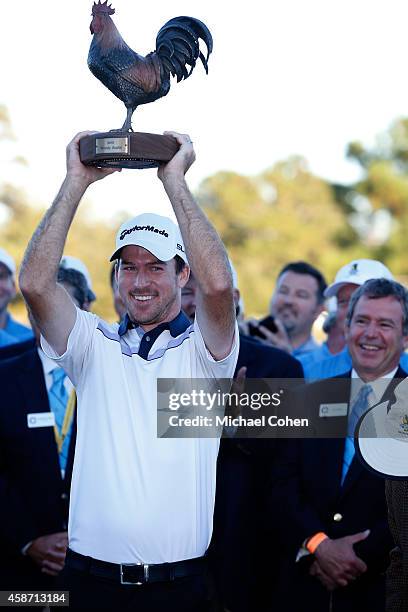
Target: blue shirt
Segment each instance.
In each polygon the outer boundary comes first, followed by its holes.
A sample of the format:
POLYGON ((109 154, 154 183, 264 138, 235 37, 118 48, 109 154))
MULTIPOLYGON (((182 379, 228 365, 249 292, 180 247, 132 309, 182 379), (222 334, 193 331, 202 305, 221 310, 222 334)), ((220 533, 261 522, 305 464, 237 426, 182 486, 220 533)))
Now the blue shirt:
MULTIPOLYGON (((306 361, 301 360, 304 370, 305 380, 308 382, 335 377, 340 375, 352 369, 352 362, 350 354, 346 346, 341 352, 335 355, 325 358, 320 361, 314 360, 306 361)), ((406 372, 408 368, 408 353, 402 353, 400 361, 400 365, 406 372)))
POLYGON ((304 368, 310 368, 314 364, 318 363, 332 356, 332 354, 329 350, 326 342, 325 342, 319 346, 314 350, 302 354, 297 357, 302 364, 304 368))
POLYGON ((0 329, 0 347, 3 347, 18 343, 20 341, 8 333, 2 329, 0 329))
POLYGON ((319 348, 319 346, 314 339, 310 336, 307 341, 292 351, 292 356, 298 359, 302 355, 309 354, 319 348))
POLYGON ((6 325, 3 331, 7 333, 10 336, 14 338, 14 342, 8 342, 11 344, 17 341, 18 342, 28 340, 34 337, 32 329, 21 324, 16 321, 12 318, 10 314, 7 314, 7 320, 6 325))

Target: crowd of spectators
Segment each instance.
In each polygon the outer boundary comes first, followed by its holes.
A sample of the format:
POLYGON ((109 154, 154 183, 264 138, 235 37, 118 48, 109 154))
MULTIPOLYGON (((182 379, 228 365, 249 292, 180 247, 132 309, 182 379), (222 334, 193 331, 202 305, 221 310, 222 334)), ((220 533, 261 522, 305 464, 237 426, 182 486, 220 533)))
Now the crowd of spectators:
MULTIPOLYGON (((363 468, 344 439, 263 440, 223 435, 219 452, 213 534, 208 556, 210 568, 209 591, 214 611, 286 610, 385 610, 385 576, 395 544, 388 528, 384 481, 363 468)), ((318 410, 323 403, 355 404, 363 387, 370 383, 368 406, 391 394, 394 382, 406 376, 405 330, 408 302, 405 290, 394 280, 391 272, 381 262, 364 259, 343 266, 328 286, 321 272, 306 262, 290 262, 278 273, 269 313, 276 327, 243 317, 237 275, 233 269, 235 307, 240 324, 240 351, 235 373, 244 387, 247 379, 290 379, 315 381, 302 390, 302 410, 318 410), (327 337, 321 345, 313 338, 312 327, 323 310, 327 314, 323 326, 327 337), (332 378, 342 381, 341 387, 332 384, 332 378), (350 300, 359 293, 350 312, 350 300)), ((41 351, 39 332, 31 316, 31 327, 16 322, 7 309, 16 295, 16 264, 6 251, 0 248, 0 382, 3 396, 0 420, 1 568, 2 589, 50 589, 64 564, 67 536, 70 484, 76 437, 75 391, 67 375, 41 351), (26 419, 36 413, 55 412, 55 428, 31 429, 26 419), (63 378, 56 381, 58 370, 63 378)), ((87 267, 77 258, 66 256, 61 260, 58 279, 79 309, 91 310, 95 297, 87 267)), ((192 273, 182 292, 182 309, 193 323, 196 309, 196 281, 192 273)), ((110 280, 114 305, 119 323, 126 313, 112 265, 110 280)))

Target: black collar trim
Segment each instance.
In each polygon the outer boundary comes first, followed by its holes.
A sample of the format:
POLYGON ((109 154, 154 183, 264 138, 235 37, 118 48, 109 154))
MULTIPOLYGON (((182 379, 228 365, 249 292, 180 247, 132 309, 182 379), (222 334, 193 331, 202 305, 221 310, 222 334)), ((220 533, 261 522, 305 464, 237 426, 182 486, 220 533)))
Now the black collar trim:
MULTIPOLYGON (((168 329, 172 337, 176 337, 181 334, 192 324, 184 313, 181 310, 179 313, 172 321, 160 324, 149 332, 149 336, 157 338, 163 330, 168 329)), ((123 336, 128 330, 133 329, 139 325, 131 321, 128 314, 126 313, 119 326, 118 332, 119 336, 123 336)))

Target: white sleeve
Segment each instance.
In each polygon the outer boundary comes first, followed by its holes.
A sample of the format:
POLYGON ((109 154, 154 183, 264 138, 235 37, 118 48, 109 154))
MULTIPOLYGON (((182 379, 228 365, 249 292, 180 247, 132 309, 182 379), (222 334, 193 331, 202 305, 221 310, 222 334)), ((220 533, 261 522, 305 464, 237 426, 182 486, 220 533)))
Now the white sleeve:
POLYGON ((230 353, 226 357, 219 361, 215 360, 206 347, 202 334, 196 319, 194 320, 194 340, 198 356, 200 360, 200 364, 203 369, 206 378, 228 379, 232 379, 234 374, 235 369, 238 358, 239 348, 239 332, 237 323, 235 323, 235 327, 233 344, 230 353))
POLYGON ((63 355, 59 355, 42 335, 41 338, 41 346, 45 354, 63 368, 69 377, 74 386, 78 386, 81 376, 83 370, 92 348, 95 332, 100 319, 94 314, 76 308, 76 320, 73 328, 68 338, 67 349, 63 355))

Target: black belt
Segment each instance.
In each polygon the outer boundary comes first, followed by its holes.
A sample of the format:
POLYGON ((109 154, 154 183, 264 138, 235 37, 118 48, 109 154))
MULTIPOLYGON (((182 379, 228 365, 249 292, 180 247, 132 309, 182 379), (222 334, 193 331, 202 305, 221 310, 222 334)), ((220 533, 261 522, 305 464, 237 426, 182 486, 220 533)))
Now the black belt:
POLYGON ((200 557, 176 562, 157 564, 117 564, 99 560, 80 554, 68 549, 65 562, 66 566, 92 575, 114 581, 123 584, 141 585, 147 583, 172 581, 179 578, 195 575, 199 575, 203 573, 205 568, 205 557, 200 557))

